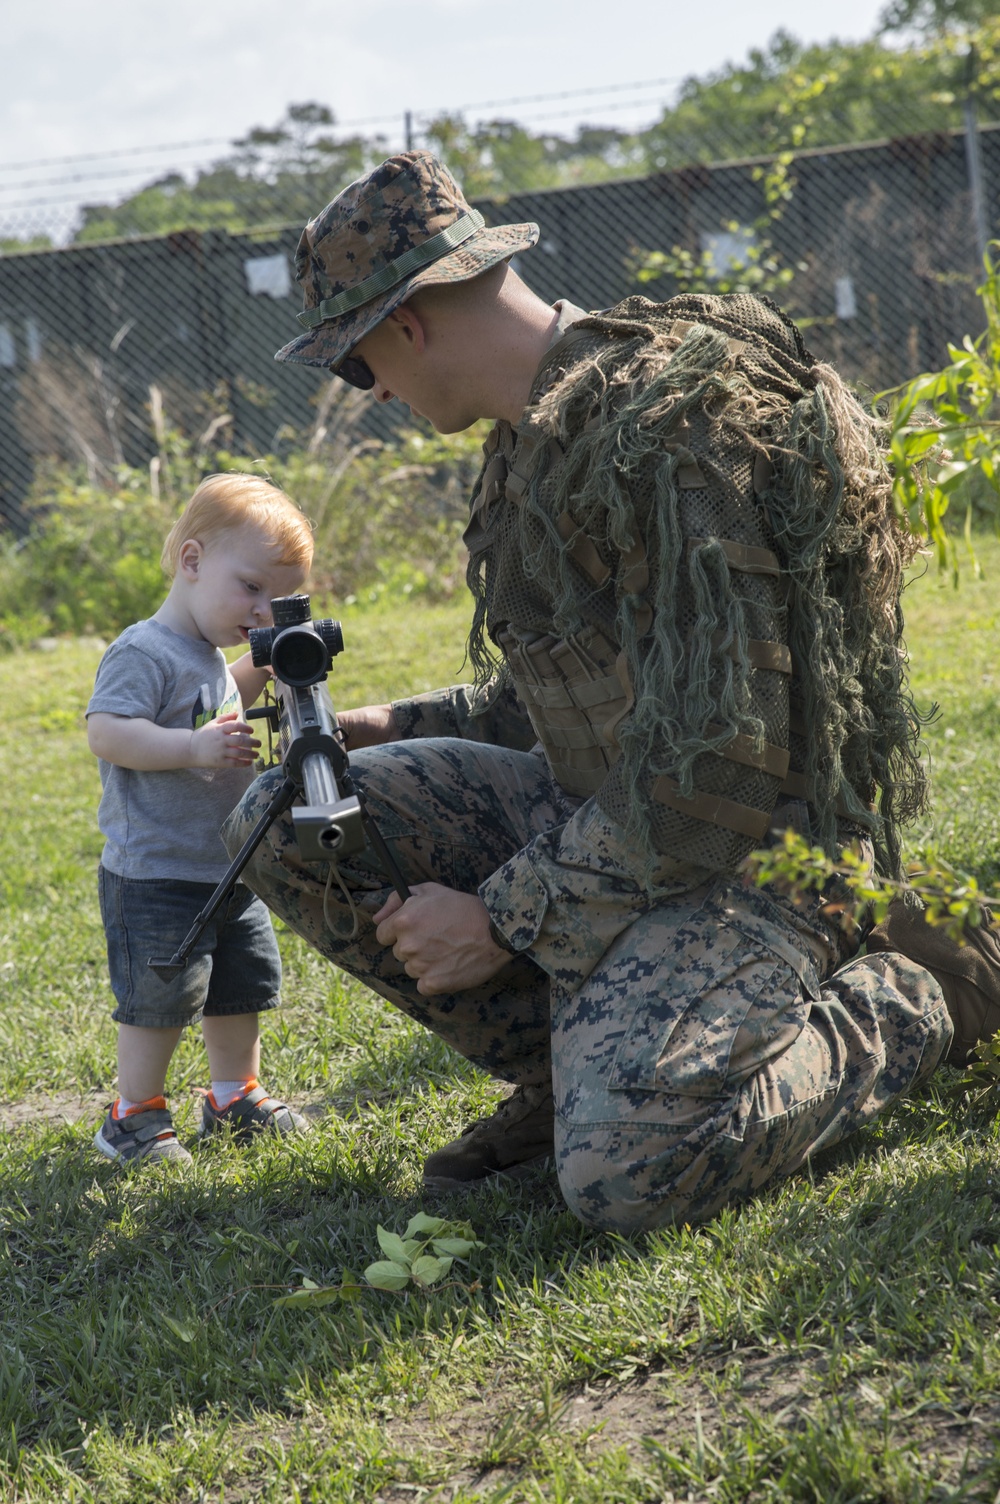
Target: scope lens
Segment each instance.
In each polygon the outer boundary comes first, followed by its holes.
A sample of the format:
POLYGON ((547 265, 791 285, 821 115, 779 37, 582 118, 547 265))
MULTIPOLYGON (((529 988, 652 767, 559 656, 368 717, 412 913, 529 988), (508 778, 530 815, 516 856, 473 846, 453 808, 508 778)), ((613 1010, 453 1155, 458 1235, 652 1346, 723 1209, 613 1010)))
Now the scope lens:
POLYGON ((329 670, 329 652, 324 641, 309 628, 290 627, 285 629, 275 637, 271 650, 271 665, 277 678, 292 687, 304 687, 321 681, 329 670))

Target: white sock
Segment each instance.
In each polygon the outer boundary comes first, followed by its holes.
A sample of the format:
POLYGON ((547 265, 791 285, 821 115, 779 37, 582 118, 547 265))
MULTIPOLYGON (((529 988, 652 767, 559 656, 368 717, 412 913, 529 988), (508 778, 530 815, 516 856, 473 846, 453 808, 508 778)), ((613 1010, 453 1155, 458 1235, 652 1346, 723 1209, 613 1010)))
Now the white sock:
POLYGON ((122 1096, 118 1097, 115 1106, 115 1114, 120 1119, 124 1118, 128 1112, 134 1109, 143 1107, 151 1101, 161 1101, 165 1098, 162 1093, 155 1098, 150 1098, 139 1101, 133 1101, 122 1096))
POLYGON ((228 1106, 231 1102, 245 1093, 251 1078, 240 1080, 212 1081, 211 1090, 216 1106, 220 1111, 228 1106))

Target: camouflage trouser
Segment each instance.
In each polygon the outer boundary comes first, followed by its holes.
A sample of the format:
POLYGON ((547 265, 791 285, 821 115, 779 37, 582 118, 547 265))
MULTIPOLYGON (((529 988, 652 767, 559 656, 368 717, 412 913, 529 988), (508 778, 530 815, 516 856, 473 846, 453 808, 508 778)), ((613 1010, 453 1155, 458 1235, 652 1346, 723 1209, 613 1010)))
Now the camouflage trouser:
MULTIPOLYGON (((929 1074, 946 1053, 953 1031, 939 987, 927 972, 894 953, 854 960, 829 975, 829 951, 787 909, 764 893, 724 879, 650 907, 619 936, 578 991, 563 988, 528 958, 516 958, 487 985, 450 995, 424 999, 391 952, 377 943, 370 918, 391 889, 369 854, 341 864, 341 874, 359 909, 359 933, 350 940, 351 910, 321 866, 299 864, 289 817, 275 822, 244 875, 247 882, 284 921, 318 949, 492 1075, 518 1085, 554 1081, 557 1171, 565 1201, 586 1224, 626 1231, 704 1220, 857 1129, 929 1074)), ((407 740, 354 754, 351 771, 408 882, 435 881, 468 893, 541 831, 564 822, 579 804, 561 792, 540 756, 457 739, 407 740)), ((274 771, 258 780, 223 829, 234 853, 281 778, 274 771)))

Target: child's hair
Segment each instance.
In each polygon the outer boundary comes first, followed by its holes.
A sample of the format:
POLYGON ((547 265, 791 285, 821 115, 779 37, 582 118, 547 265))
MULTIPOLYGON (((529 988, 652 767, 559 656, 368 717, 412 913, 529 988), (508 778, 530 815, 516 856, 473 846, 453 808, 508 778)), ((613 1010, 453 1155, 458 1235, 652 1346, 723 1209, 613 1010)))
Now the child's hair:
POLYGON ((279 553, 275 560, 278 564, 299 566, 305 578, 311 567, 314 545, 311 525, 287 495, 265 478, 241 472, 211 474, 201 482, 167 536, 161 554, 161 566, 171 579, 176 574, 181 546, 189 537, 206 546, 225 531, 248 525, 257 527, 271 538, 279 553))

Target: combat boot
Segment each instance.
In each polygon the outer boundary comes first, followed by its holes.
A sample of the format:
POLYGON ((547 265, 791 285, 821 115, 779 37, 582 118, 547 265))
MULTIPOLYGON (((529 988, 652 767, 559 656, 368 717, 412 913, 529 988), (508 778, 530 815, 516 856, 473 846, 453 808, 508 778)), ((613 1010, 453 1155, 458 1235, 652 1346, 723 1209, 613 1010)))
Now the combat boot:
POLYGON ((867 936, 867 952, 897 951, 930 972, 941 987, 956 1032, 947 1059, 949 1064, 962 1066, 968 1063, 977 1042, 990 1039, 1000 1028, 1000 934, 990 927, 993 916, 987 908, 980 911, 979 925, 965 927, 961 943, 946 934, 944 926, 927 924, 921 903, 894 899, 884 920, 867 936))
POLYGON ((519 1178, 554 1154, 554 1103, 551 1085, 519 1087, 489 1116, 469 1125, 456 1140, 430 1155, 425 1161, 423 1178, 425 1186, 436 1189, 464 1189, 489 1176, 498 1174, 519 1178))

